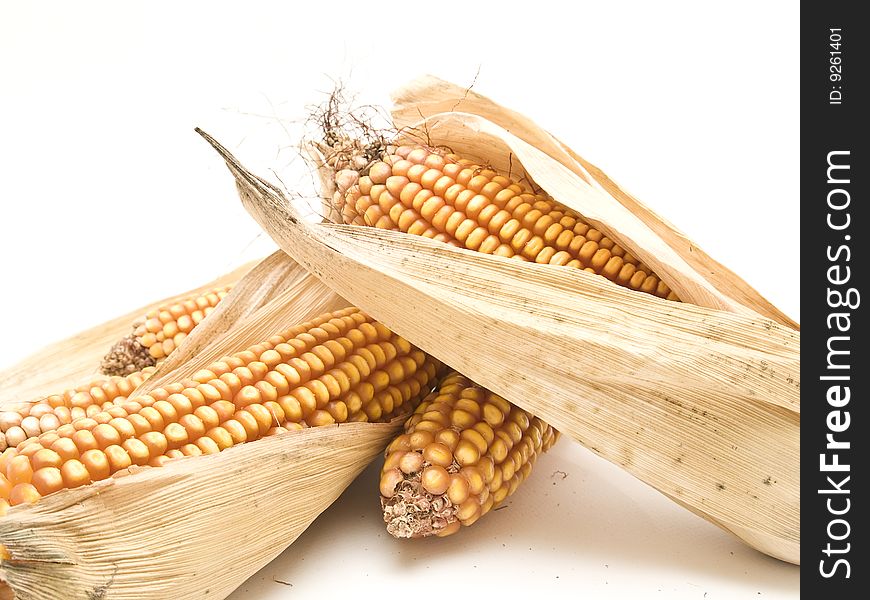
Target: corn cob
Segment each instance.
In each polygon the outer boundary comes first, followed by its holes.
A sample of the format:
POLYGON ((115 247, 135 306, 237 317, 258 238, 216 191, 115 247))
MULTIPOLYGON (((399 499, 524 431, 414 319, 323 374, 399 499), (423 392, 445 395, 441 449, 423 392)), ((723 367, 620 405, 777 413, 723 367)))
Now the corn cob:
POLYGON ((551 447, 559 434, 545 423, 497 395, 476 385, 460 374, 452 372, 443 379, 437 389, 427 396, 406 424, 404 433, 396 438, 387 449, 380 479, 381 502, 388 532, 398 538, 441 537, 456 533, 462 525, 471 525, 513 493, 530 472, 538 455, 551 447))
POLYGON ((79 418, 24 441, 0 454, 0 507, 38 501, 41 496, 106 478, 133 465, 160 466, 172 458, 216 453, 238 444, 287 430, 353 421, 387 421, 417 404, 429 391, 439 363, 354 307, 321 316, 286 331, 248 349, 220 359, 187 379, 129 399, 118 397, 112 408, 79 418))
POLYGON ((231 288, 231 286, 213 289, 200 295, 182 299, 177 302, 161 306, 147 313, 140 322, 134 323, 134 332, 116 343, 102 361, 101 370, 105 375, 127 375, 155 365, 170 354, 185 338, 217 305, 224 298, 231 288))
POLYGON ((16 446, 28 439, 54 430, 77 419, 89 417, 104 411, 117 412, 117 406, 126 401, 128 396, 146 379, 155 371, 155 367, 147 367, 141 371, 125 376, 100 377, 88 383, 48 397, 32 404, 24 404, 14 409, 0 412, 0 451, 16 446))
POLYGON ((524 182, 500 175, 491 169, 440 149, 422 146, 387 146, 382 159, 371 164, 360 178, 354 169, 340 169, 345 165, 337 164, 335 206, 345 223, 378 227, 420 235, 472 250, 528 261, 570 266, 601 275, 623 286, 673 300, 679 299, 647 266, 583 220, 582 216, 562 206, 546 194, 534 190, 524 182))

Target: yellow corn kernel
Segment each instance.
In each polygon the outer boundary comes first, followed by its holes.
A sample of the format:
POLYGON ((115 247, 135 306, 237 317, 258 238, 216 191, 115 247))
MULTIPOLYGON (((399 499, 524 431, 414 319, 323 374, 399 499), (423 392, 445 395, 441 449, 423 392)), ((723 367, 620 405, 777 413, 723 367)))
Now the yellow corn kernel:
POLYGON ((427 396, 406 423, 404 431, 387 448, 379 486, 384 517, 389 533, 398 538, 437 536, 442 537, 458 531, 461 525, 471 525, 510 495, 529 474, 538 455, 549 448, 559 435, 544 422, 454 372, 443 378, 436 390, 427 396), (439 419, 438 415, 452 415, 463 412, 460 418, 439 419))

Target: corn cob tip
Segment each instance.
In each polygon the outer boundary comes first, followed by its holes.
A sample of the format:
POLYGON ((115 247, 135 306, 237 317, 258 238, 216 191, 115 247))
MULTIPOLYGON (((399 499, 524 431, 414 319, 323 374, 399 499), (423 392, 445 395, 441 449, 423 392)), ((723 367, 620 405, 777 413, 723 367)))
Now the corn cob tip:
POLYGON ((497 395, 482 388, 458 373, 449 371, 432 393, 427 396, 405 424, 405 432, 394 439, 387 448, 380 478, 381 505, 388 532, 396 538, 444 537, 455 533, 463 526, 470 526, 513 493, 528 476, 538 456, 555 442, 558 434, 549 425, 497 395))
POLYGON ((106 375, 126 376, 156 364, 171 354, 184 340, 191 331, 216 308, 217 304, 229 293, 231 286, 226 286, 201 293, 170 303, 159 306, 145 315, 137 322, 133 324, 133 332, 116 343, 104 358, 101 364, 101 372, 106 375))
POLYGON ((311 107, 308 122, 314 128, 313 145, 323 154, 326 164, 336 171, 350 170, 363 174, 388 151, 389 142, 398 132, 385 116, 372 106, 357 106, 352 95, 346 93, 344 86, 341 82, 337 82, 334 88, 320 105, 311 107))
POLYGON ((134 334, 129 334, 113 345, 102 361, 100 369, 103 374, 111 376, 126 376, 148 367, 156 365, 157 361, 141 343, 134 334))
MULTIPOLYGON (((425 467, 420 469, 410 476, 401 480, 392 491, 392 497, 380 496, 387 532, 398 539, 426 537, 440 534, 444 535, 460 525, 456 515, 458 507, 452 504, 446 492, 435 496, 423 487, 422 475, 425 467)), ((460 466, 455 463, 445 470, 449 473, 458 472, 460 466)))

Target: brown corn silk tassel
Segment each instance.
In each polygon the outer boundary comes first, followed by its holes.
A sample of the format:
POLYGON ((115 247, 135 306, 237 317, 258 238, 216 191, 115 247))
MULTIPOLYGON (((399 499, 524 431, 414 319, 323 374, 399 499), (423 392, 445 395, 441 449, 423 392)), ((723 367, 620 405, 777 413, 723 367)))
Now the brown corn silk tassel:
POLYGON ((344 223, 396 230, 431 238, 459 247, 526 261, 569 266, 604 276, 622 286, 672 300, 679 300, 666 284, 649 268, 601 232, 593 228, 577 213, 561 205, 548 195, 519 180, 501 175, 489 168, 441 149, 417 145, 387 146, 382 160, 373 162, 359 177, 358 172, 337 164, 335 206, 344 223))
MULTIPOLYGON (((354 307, 320 316, 240 352, 219 359, 190 378, 158 388, 145 395, 123 396, 138 375, 115 382, 119 393, 113 400, 93 403, 91 414, 74 419, 50 431, 42 432, 6 449, 0 456, 0 511, 11 505, 34 502, 48 494, 106 478, 133 465, 159 466, 174 458, 221 452, 235 445, 288 430, 353 421, 385 422, 412 409, 431 389, 439 363, 354 307)), ((47 402, 70 410, 77 393, 52 396, 47 402)))
POLYGON ((450 372, 436 389, 426 397, 405 425, 405 432, 396 438, 387 449, 380 479, 381 501, 388 532, 397 538, 442 537, 455 533, 463 526, 471 525, 513 493, 530 472, 539 454, 549 449, 559 434, 544 422, 493 393, 480 387, 456 372, 450 372))
POLYGON ((228 294, 232 286, 226 286, 160 306, 144 315, 141 321, 133 324, 134 331, 117 342, 110 350, 101 363, 101 372, 107 375, 127 375, 155 365, 174 351, 200 322, 213 311, 219 302, 228 294))

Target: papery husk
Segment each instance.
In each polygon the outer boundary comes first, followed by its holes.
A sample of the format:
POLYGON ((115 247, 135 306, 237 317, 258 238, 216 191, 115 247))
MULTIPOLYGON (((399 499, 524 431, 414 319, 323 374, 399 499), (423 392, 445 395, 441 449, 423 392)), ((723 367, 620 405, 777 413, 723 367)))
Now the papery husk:
MULTIPOLYGON (((524 173, 537 185, 576 211, 651 267, 685 302, 667 301, 620 287, 601 277, 578 270, 521 262, 459 249, 421 237, 364 227, 308 223, 279 189, 251 173, 207 134, 203 134, 227 162, 245 207, 282 248, 333 289, 424 350, 479 383, 524 408, 684 506, 765 553, 792 563, 799 563, 799 332, 787 324, 791 322, 731 272, 708 273, 696 265, 714 266, 713 261, 687 259, 680 247, 680 235, 647 210, 636 214, 588 177, 539 149, 564 148, 556 142, 530 144, 494 122, 518 120, 495 105, 489 119, 468 113, 435 114, 405 131, 407 135, 449 148, 504 172, 524 173), (667 241, 656 231, 671 231, 667 241)), ((526 138, 546 140, 549 135, 525 121, 526 138)), ((403 102, 412 107, 413 96, 404 95, 403 102)))
POLYGON ((135 393, 144 394, 164 384, 190 376, 199 369, 199 364, 207 364, 224 356, 258 343, 277 332, 276 323, 294 324, 303 322, 323 313, 335 311, 348 306, 348 302, 317 279, 279 250, 254 267, 217 306, 215 310, 187 336, 181 346, 160 364, 156 372, 137 389, 135 393), (240 321, 245 321, 245 327, 236 327, 240 321))
MULTIPOLYGON (((350 423, 292 431, 232 447, 218 454, 176 459, 159 468, 131 468, 105 481, 48 495, 35 504, 14 506, 0 521, 0 542, 11 556, 0 569, 0 596, 30 599, 60 598, 149 600, 223 598, 295 540, 321 512, 327 508, 399 431, 406 415, 384 424, 350 423)), ((172 356, 177 366, 170 369, 164 364, 151 382, 176 380, 203 367, 229 349, 235 351, 315 315, 350 305, 279 251, 249 273, 196 330, 203 339, 179 346, 172 356)))

